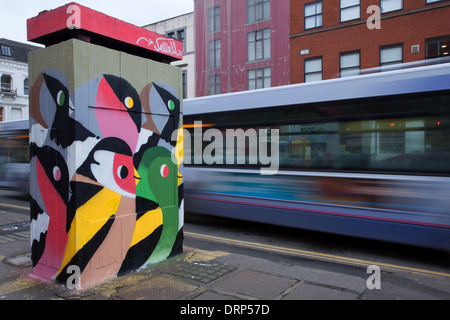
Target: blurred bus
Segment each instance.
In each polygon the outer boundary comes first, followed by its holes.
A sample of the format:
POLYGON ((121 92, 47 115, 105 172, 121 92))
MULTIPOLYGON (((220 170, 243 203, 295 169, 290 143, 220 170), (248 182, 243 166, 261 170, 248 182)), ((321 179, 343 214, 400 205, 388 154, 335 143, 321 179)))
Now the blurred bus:
POLYGON ((185 143, 185 210, 207 214, 364 238, 450 250, 450 64, 441 64, 358 76, 198 98, 183 101, 184 125, 192 141, 185 143), (262 175, 260 168, 264 166, 264 160, 242 163, 202 161, 199 145, 210 155, 225 154, 226 141, 216 142, 230 130, 248 132, 262 129, 279 130, 279 156, 278 171, 271 175, 262 175), (222 144, 224 149, 211 151, 222 144))
POLYGON ((0 122, 0 188, 10 190, 17 191, 25 193, 29 193, 29 119, 21 120, 4 122, 0 122))

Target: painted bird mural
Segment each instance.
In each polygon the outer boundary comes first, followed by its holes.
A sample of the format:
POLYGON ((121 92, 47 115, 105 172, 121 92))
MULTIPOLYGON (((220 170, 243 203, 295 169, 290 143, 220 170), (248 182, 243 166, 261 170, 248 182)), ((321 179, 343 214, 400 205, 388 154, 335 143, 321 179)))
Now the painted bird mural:
MULTIPOLYGON (((116 76, 105 74, 89 82, 87 86, 82 86, 79 90, 87 90, 86 95, 90 92, 95 92, 95 106, 93 114, 96 120, 93 126, 92 131, 97 133, 99 142, 89 151, 90 144, 80 145, 80 156, 85 157, 84 162, 80 165, 70 183, 73 194, 69 216, 69 239, 76 239, 76 244, 69 241, 63 263, 58 276, 57 280, 64 283, 68 277, 67 268, 71 265, 77 265, 82 273, 81 280, 84 284, 94 283, 95 279, 106 275, 110 277, 116 276, 130 243, 136 221, 135 205, 136 185, 139 178, 133 164, 133 156, 137 143, 141 126, 141 105, 138 93, 125 79, 116 76), (102 269, 100 265, 96 266, 96 263, 109 265, 107 269, 102 269), (118 241, 124 245, 118 246, 118 241)), ((86 112, 93 111, 90 107, 82 110, 86 112)), ((79 92, 75 92, 75 97, 80 96, 79 92)))
POLYGON ((69 200, 69 175, 65 159, 58 151, 48 146, 39 147, 33 143, 30 146, 30 151, 31 181, 37 182, 37 186, 30 189, 31 201, 31 228, 33 231, 31 235, 32 245, 32 260, 34 270, 45 277, 51 278, 55 273, 62 261, 68 237, 66 230, 68 204, 69 200))
POLYGON ((35 85, 33 86, 30 110, 31 117, 45 128, 49 130, 48 138, 58 146, 65 148, 71 145, 76 141, 84 141, 90 137, 96 136, 79 122, 72 118, 71 113, 75 110, 70 105, 70 95, 67 86, 67 81, 61 73, 55 70, 50 70, 39 75, 35 85))
POLYGON ((147 145, 149 147, 159 145, 170 148, 176 145, 176 141, 172 136, 173 132, 179 128, 180 106, 180 101, 174 89, 163 83, 151 83, 142 90, 140 96, 146 116, 143 122, 143 127, 153 132, 153 134, 150 138, 147 145))
POLYGON ((158 146, 147 149, 141 160, 138 170, 140 180, 136 190, 136 207, 138 212, 136 225, 131 246, 120 270, 119 275, 127 273, 147 264, 166 259, 171 253, 177 239, 179 228, 178 201, 177 183, 178 179, 178 169, 177 164, 172 161, 171 152, 163 147, 158 146))
POLYGON ((132 153, 127 143, 120 139, 111 137, 102 140, 95 146, 83 164, 78 169, 71 182, 71 187, 74 194, 75 203, 71 203, 75 213, 70 219, 69 240, 60 272, 57 280, 64 283, 68 275, 66 268, 71 265, 77 265, 82 273, 82 281, 87 284, 98 276, 92 261, 98 261, 93 257, 100 254, 102 263, 109 265, 109 272, 112 277, 116 275, 130 243, 136 221, 135 206, 136 185, 140 178, 133 166, 132 153), (117 241, 124 242, 123 246, 117 245, 117 241), (89 262, 91 267, 85 271, 89 262), (104 260, 109 258, 109 262, 104 260))
POLYGON ((30 113, 33 130, 30 139, 30 154, 32 170, 31 189, 32 258, 34 274, 65 284, 72 273, 68 271, 70 266, 78 266, 81 273, 80 281, 83 287, 133 271, 143 266, 161 261, 182 250, 182 218, 179 213, 182 202, 182 146, 179 133, 174 141, 172 136, 180 124, 180 101, 173 87, 163 83, 149 83, 140 93, 126 80, 118 76, 107 74, 100 75, 81 85, 73 93, 68 90, 68 82, 61 71, 49 69, 38 75, 31 89, 30 113))
POLYGON ((139 94, 129 82, 122 78, 111 75, 103 75, 100 80, 98 85, 95 106, 95 116, 101 132, 101 138, 116 137, 126 142, 134 153, 136 149, 141 128, 142 115, 141 114, 142 109, 139 94))

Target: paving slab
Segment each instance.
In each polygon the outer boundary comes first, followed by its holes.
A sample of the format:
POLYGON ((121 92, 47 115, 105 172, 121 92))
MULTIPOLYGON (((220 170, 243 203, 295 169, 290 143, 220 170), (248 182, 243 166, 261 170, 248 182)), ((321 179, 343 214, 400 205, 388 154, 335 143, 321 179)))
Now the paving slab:
POLYGON ((357 293, 348 292, 328 287, 315 285, 302 282, 286 295, 281 300, 355 300, 359 297, 357 293))
POLYGON ((168 273, 189 280, 198 281, 202 283, 209 283, 217 279, 234 270, 236 268, 228 265, 210 262, 196 261, 190 262, 184 261, 173 267, 172 269, 167 270, 168 273))
POLYGON ((119 292, 115 297, 117 298, 129 300, 175 300, 197 289, 197 287, 193 286, 177 280, 170 279, 163 277, 155 277, 119 292))
POLYGON ((222 278, 215 283, 214 288, 228 292, 233 292, 260 299, 275 299, 297 282, 294 280, 252 270, 244 270, 240 270, 226 277, 222 278))

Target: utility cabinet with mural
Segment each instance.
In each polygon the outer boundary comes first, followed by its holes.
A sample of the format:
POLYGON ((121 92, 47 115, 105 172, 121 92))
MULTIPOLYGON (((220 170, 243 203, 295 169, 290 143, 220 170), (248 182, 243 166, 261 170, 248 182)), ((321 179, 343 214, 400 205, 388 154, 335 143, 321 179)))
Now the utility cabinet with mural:
POLYGON ((27 21, 28 40, 47 46, 31 53, 29 57, 30 101, 30 137, 31 253, 34 277, 65 284, 76 274, 77 289, 87 288, 158 262, 182 252, 183 222, 182 129, 182 95, 181 70, 168 64, 182 57, 182 43, 116 19, 75 3, 71 3, 56 9, 43 12, 27 21))

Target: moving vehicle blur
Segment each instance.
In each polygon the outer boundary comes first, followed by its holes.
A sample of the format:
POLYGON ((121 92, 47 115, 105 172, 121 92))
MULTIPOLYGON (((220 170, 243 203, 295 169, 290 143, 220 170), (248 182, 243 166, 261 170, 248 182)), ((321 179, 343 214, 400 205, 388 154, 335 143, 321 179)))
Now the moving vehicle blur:
MULTIPOLYGON (((184 154, 186 164, 183 170, 185 211, 240 219, 357 237, 393 242, 450 251, 450 63, 345 78, 184 100, 184 121, 185 129, 184 154), (261 168, 272 164, 262 161, 260 152, 251 155, 252 144, 248 141, 244 144, 245 162, 238 162, 238 143, 233 149, 236 153, 231 162, 221 156, 228 152, 226 141, 214 144, 221 133, 225 140, 227 129, 233 129, 237 140, 244 138, 252 128, 259 134, 262 129, 279 130, 278 141, 271 141, 275 136, 256 137, 260 142, 266 140, 270 154, 272 145, 278 147, 277 169, 271 174, 261 175, 261 168), (206 164, 204 157, 206 148, 215 162, 206 164), (204 133, 208 130, 216 134, 205 138, 204 133), (197 128, 194 122, 202 122, 202 126, 197 128)), ((0 188, 29 192, 28 120, 0 123, 0 188)))
POLYGON ((28 193, 29 191, 29 120, 16 120, 18 121, 0 122, 0 188, 28 193))
MULTIPOLYGON (((450 64, 442 64, 280 87, 192 99, 184 101, 184 124, 194 141, 185 142, 185 158, 194 157, 184 168, 185 190, 185 210, 195 212, 299 228, 446 250, 450 249, 450 64), (226 144, 209 138, 208 130, 216 130, 215 139, 220 139, 219 131, 225 137, 229 129, 242 133, 241 139, 246 139, 250 130, 270 129, 279 131, 278 151, 279 155, 278 172, 272 175, 261 175, 259 169, 265 165, 259 158, 253 159, 247 152, 246 163, 219 161, 212 164, 198 158, 198 140, 205 153, 219 155, 230 149, 210 151, 226 144), (203 123, 203 128, 196 127, 195 123, 203 123), (200 134, 209 139, 195 138, 200 134)), ((251 142, 247 141, 245 152, 251 150, 251 142)))

